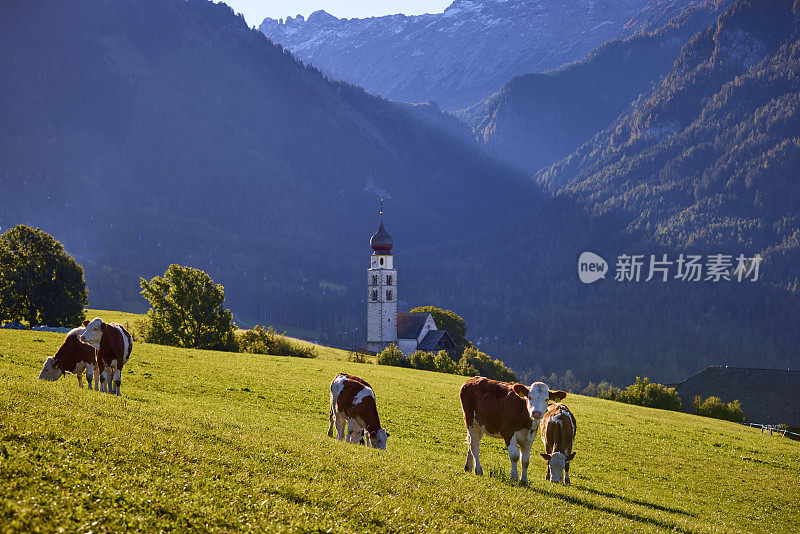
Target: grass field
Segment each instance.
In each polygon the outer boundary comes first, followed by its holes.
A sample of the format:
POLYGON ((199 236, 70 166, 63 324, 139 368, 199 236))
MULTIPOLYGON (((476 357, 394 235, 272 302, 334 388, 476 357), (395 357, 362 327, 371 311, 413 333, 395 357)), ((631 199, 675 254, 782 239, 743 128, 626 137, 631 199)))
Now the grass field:
POLYGON ((546 483, 541 443, 537 444, 528 488, 507 481, 508 462, 502 441, 484 438, 481 458, 488 476, 464 474, 465 436, 457 395, 464 377, 366 364, 188 350, 137 343, 123 374, 122 399, 78 388, 73 375, 52 383, 36 379, 44 357, 52 355, 62 338, 61 334, 0 330, 0 532, 242 531, 551 532, 666 531, 689 532, 792 532, 800 519, 800 444, 735 424, 570 395, 564 400, 578 418, 571 488, 546 483), (391 433, 387 452, 344 444, 327 437, 329 382, 339 370, 361 375, 374 385, 382 421, 391 433))

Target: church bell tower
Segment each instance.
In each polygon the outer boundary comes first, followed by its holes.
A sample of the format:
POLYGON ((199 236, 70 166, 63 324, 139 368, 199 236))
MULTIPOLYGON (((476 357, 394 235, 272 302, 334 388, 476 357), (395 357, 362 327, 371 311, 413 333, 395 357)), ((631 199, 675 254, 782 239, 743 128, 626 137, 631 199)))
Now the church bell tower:
POLYGON ((367 270, 367 332, 366 349, 375 352, 379 352, 391 344, 397 342, 397 272, 394 268, 392 251, 393 240, 384 227, 382 218, 383 212, 381 199, 380 223, 379 230, 370 238, 370 245, 373 251, 370 260, 370 266, 367 270))

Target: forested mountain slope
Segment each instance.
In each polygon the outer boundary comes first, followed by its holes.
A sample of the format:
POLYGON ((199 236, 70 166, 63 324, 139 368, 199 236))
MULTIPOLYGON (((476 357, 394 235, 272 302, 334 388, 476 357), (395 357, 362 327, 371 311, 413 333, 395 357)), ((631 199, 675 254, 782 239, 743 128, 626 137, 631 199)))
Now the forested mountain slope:
POLYGON ((745 248, 769 255, 781 277, 776 282, 796 293, 800 287, 798 267, 800 244, 800 4, 789 1, 761 2, 740 0, 715 23, 692 39, 662 83, 609 126, 564 160, 538 173, 537 179, 586 205, 594 213, 616 213, 630 232, 639 232, 662 245, 680 248, 721 249, 745 248))
POLYGON ((710 0, 698 3, 679 13, 667 24, 652 31, 643 31, 625 39, 605 43, 582 60, 556 70, 543 73, 529 73, 511 79, 493 96, 455 114, 470 126, 478 142, 483 144, 490 152, 524 171, 532 173, 563 158, 615 119, 640 93, 647 92, 670 70, 685 43, 699 31, 710 25, 730 4, 730 0, 710 0))

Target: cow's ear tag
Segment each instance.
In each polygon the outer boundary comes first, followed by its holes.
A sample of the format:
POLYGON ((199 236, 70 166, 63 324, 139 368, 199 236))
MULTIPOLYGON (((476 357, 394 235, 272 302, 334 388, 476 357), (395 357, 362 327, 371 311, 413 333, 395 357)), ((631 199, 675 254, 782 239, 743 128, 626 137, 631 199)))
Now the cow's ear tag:
POLYGON ((524 399, 528 398, 529 392, 528 388, 525 386, 521 384, 518 383, 513 386, 513 390, 515 394, 524 399))

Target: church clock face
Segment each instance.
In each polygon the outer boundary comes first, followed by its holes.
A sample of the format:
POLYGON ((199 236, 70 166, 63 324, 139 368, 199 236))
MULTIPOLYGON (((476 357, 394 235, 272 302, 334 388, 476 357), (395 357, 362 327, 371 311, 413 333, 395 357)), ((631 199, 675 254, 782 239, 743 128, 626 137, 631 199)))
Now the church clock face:
POLYGON ((372 267, 375 267, 377 264, 377 259, 373 257, 371 261, 372 267))

